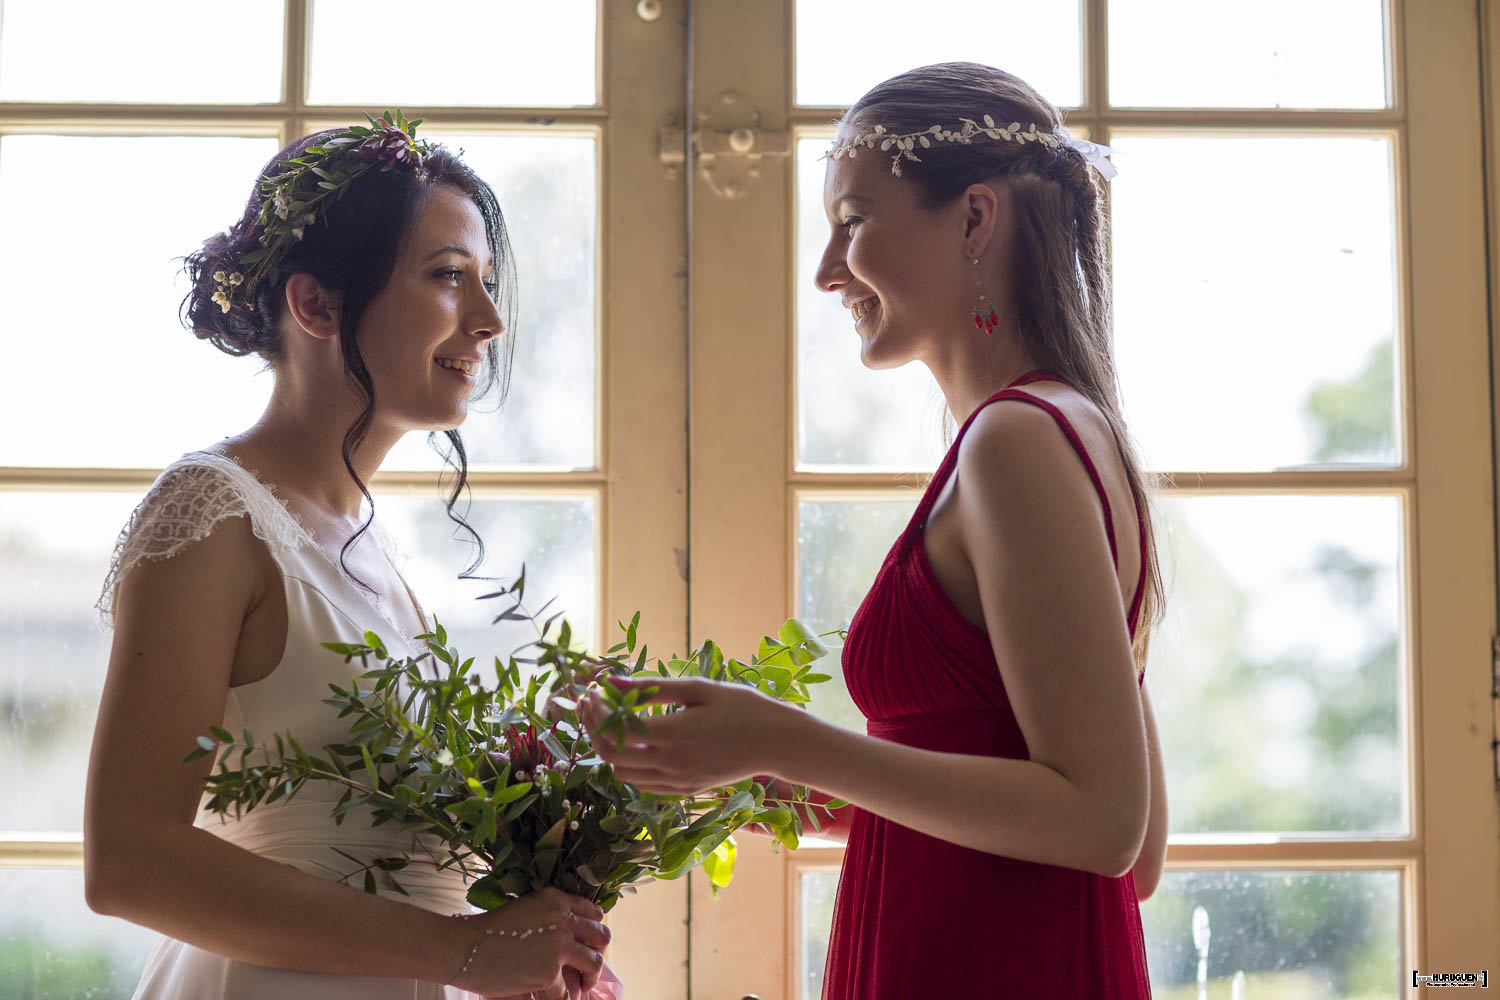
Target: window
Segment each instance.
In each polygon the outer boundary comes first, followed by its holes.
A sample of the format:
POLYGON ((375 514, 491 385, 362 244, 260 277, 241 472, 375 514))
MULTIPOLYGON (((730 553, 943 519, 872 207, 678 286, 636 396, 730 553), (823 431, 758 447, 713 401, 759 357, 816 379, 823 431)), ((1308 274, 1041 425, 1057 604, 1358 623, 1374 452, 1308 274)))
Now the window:
MULTIPOLYGON (((483 27, 466 34, 411 18, 403 5, 328 0, 252 0, 224 13, 180 0, 131 4, 7 2, 0 37, 0 325, 8 376, 0 416, 12 429, 0 444, 0 583, 3 587, 0 740, 5 801, 0 816, 0 978, 40 997, 130 996, 155 935, 143 928, 87 912, 80 887, 83 780, 109 643, 91 611, 118 531, 163 465, 254 423, 273 385, 259 360, 225 357, 179 328, 180 257, 239 216, 259 168, 291 137, 401 103, 426 136, 465 149, 467 160, 497 189, 519 261, 521 310, 511 399, 499 413, 476 408, 464 430, 470 452, 471 520, 490 549, 483 572, 510 577, 526 562, 533 593, 555 592, 582 634, 602 639, 604 622, 630 604, 667 635, 684 636, 684 589, 674 549, 683 548, 681 416, 642 411, 632 399, 682 399, 681 372, 658 361, 684 353, 673 275, 680 252, 681 196, 663 206, 654 150, 636 156, 627 138, 648 133, 678 91, 617 96, 602 56, 605 6, 584 0, 527 8, 471 2, 445 8, 445 18, 483 27), (442 49, 448 73, 401 54, 442 49)), ((436 455, 415 435, 393 451, 371 488, 419 595, 473 651, 510 649, 470 600, 484 584, 453 579, 472 554, 442 516, 436 455)), ((682 58, 669 33, 654 31, 608 63, 627 78, 682 58)))

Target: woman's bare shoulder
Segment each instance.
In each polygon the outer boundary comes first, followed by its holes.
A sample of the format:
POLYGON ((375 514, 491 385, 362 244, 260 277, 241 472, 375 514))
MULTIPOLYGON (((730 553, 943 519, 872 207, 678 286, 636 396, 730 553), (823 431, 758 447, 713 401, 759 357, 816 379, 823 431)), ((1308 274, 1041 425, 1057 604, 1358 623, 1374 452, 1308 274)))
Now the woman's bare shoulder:
POLYGON ((219 629, 233 621, 235 629, 264 589, 264 543, 257 537, 248 516, 231 516, 218 519, 198 536, 173 544, 168 552, 138 558, 116 575, 111 609, 117 631, 135 631, 144 625, 153 630, 170 622, 173 627, 188 630, 206 624, 219 629))

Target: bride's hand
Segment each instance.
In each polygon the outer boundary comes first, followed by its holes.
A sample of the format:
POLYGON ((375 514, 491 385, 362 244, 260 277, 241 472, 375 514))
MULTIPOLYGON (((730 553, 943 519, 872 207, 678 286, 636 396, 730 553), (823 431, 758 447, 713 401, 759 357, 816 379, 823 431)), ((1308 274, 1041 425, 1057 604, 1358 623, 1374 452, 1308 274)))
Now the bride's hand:
POLYGON ((529 993, 538 1000, 576 1000, 587 995, 599 979, 604 964, 602 952, 610 940, 610 931, 602 924, 603 910, 591 901, 548 887, 488 913, 455 918, 468 942, 480 941, 466 969, 450 984, 487 997, 527 997, 529 993), (523 938, 518 934, 534 931, 523 938))

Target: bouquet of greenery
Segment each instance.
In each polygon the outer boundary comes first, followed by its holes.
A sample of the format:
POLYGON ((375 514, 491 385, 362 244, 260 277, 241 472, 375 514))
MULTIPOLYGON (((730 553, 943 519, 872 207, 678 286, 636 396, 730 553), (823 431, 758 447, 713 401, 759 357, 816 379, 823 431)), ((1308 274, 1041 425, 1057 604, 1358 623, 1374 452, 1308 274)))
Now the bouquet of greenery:
MULTIPOLYGON (((218 769, 205 779, 211 811, 236 814, 295 795, 309 781, 334 782, 345 789, 331 811, 337 824, 355 807, 369 807, 376 825, 394 821, 438 836, 446 848, 438 866, 459 868, 470 882, 468 900, 486 910, 549 886, 589 898, 607 911, 643 878, 674 879, 701 865, 716 891, 731 880, 735 859, 734 831, 746 823, 765 824, 787 847, 796 848, 806 815, 817 830, 820 814, 844 806, 840 800, 814 806, 805 787, 793 786, 787 798, 774 798, 753 778, 694 797, 648 794, 614 777, 578 718, 578 700, 593 682, 609 677, 694 676, 746 684, 782 701, 807 704, 807 686, 830 679, 810 669, 827 651, 819 636, 791 619, 746 662, 726 657, 717 644, 707 640, 688 657, 651 658, 637 643, 640 614, 621 624, 622 641, 600 657, 574 647, 570 625, 557 613, 541 622, 549 604, 534 614, 524 609, 525 569, 514 583, 483 598, 509 601, 495 621, 530 621, 539 637, 495 665, 499 682, 491 688, 474 671, 474 657, 461 658, 440 623, 421 637, 428 649, 417 657, 394 658, 376 633, 366 632, 363 644, 325 643, 325 647, 366 668, 347 689, 333 684, 328 704, 350 719, 347 741, 310 752, 290 733, 276 733, 268 746, 246 730, 240 739, 215 726, 186 760, 218 752, 218 769), (522 664, 536 668, 523 684, 522 664)), ((623 741, 626 728, 645 729, 642 717, 674 711, 677 707, 643 704, 657 689, 637 683, 624 692, 602 684, 609 715, 600 732, 623 741)), ((364 860, 344 854, 361 867, 365 891, 377 892, 376 869, 395 892, 405 893, 395 875, 412 860, 405 855, 364 860)))

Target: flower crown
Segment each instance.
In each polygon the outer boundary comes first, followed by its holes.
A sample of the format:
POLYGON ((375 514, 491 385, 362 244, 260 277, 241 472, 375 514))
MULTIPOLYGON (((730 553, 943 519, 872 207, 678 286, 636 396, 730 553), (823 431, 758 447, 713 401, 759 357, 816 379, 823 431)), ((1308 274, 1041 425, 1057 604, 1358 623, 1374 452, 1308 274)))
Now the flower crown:
POLYGON ((878 141, 881 151, 895 150, 892 160, 892 174, 900 177, 902 159, 920 163, 920 159, 913 151, 915 147, 930 148, 934 143, 949 142, 969 145, 977 141, 991 140, 1010 141, 1020 143, 1035 142, 1052 149, 1066 146, 1075 150, 1105 179, 1113 178, 1118 171, 1106 157, 1114 152, 1110 147, 1075 138, 1064 133, 1039 130, 1033 122, 1024 128, 1017 122, 1002 126, 986 113, 982 126, 972 119, 960 118, 961 127, 955 131, 936 124, 920 131, 902 134, 889 133, 883 125, 875 125, 872 130, 836 140, 826 154, 827 158, 838 159, 846 155, 853 159, 861 147, 873 149, 878 141))
POLYGON ((396 167, 419 168, 435 144, 413 138, 421 119, 407 121, 399 109, 378 119, 366 114, 369 126, 351 126, 304 150, 298 158, 279 161, 287 170, 259 179, 260 207, 257 224, 260 228, 259 247, 239 258, 248 273, 217 271, 212 275, 216 288, 211 300, 227 314, 238 299, 253 310, 256 290, 263 281, 276 281, 281 261, 328 206, 341 199, 353 181, 371 169, 388 171, 396 167))

